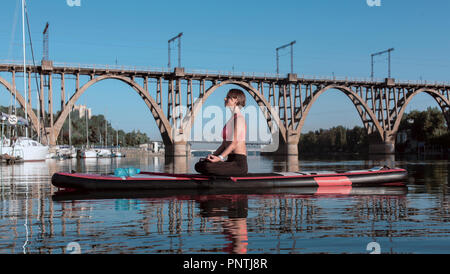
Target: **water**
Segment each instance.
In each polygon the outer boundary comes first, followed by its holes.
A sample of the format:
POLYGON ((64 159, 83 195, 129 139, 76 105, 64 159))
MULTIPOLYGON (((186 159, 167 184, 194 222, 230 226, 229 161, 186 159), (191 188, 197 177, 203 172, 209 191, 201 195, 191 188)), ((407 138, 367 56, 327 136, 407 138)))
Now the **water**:
POLYGON ((401 160, 391 157, 368 160, 354 158, 330 159, 276 159, 259 156, 249 156, 249 169, 253 172, 288 171, 298 169, 311 170, 361 169, 384 164, 407 168, 411 182, 407 188, 398 187, 380 188, 353 188, 351 194, 343 194, 339 188, 322 190, 300 189, 277 191, 269 193, 196 193, 179 191, 167 193, 155 192, 143 192, 134 194, 114 193, 105 193, 101 195, 60 195, 50 182, 51 176, 54 172, 75 170, 81 172, 106 173, 113 172, 115 168, 132 166, 148 171, 193 172, 193 166, 198 158, 194 157, 188 160, 165 161, 164 157, 141 156, 118 159, 68 160, 49 160, 39 163, 24 163, 11 166, 0 166, 0 254, 52 254, 73 253, 94 254, 113 253, 139 254, 248 253, 286 254, 327 253, 371 253, 373 244, 377 248, 374 252, 389 253, 450 253, 450 208, 448 190, 449 160, 401 160))

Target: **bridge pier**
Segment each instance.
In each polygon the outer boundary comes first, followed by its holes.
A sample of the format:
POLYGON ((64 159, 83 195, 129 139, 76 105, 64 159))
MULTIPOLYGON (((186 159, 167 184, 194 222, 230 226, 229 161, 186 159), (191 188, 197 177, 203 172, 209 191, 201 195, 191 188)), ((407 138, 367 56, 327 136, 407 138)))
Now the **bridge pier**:
POLYGON ((267 151, 265 152, 261 152, 261 154, 266 155, 287 155, 291 156, 294 155, 298 156, 299 151, 298 148, 299 138, 300 136, 294 133, 290 132, 286 133, 288 140, 286 142, 279 131, 278 142, 278 147, 272 152, 267 151))
POLYGON ((289 143, 280 144, 280 149, 279 154, 287 155, 290 156, 297 155, 299 154, 298 149, 298 142, 296 143, 291 143, 287 142, 289 143))
POLYGON ((286 141, 282 138, 279 139, 280 152, 283 152, 284 155, 297 155, 297 157, 299 153, 298 146, 300 138, 300 134, 297 134, 289 130, 286 134, 287 141, 286 141))
POLYGON ((190 155, 190 147, 188 146, 186 141, 182 141, 180 142, 176 142, 172 144, 165 144, 165 156, 174 157, 186 157, 190 155))
POLYGON ((186 157, 165 157, 165 170, 171 173, 179 174, 182 173, 191 173, 189 162, 189 159, 186 157))
POLYGON ((394 154, 395 152, 395 143, 393 142, 386 142, 382 143, 370 143, 369 146, 369 154, 394 154))
POLYGON ((54 136, 54 131, 52 127, 45 127, 44 129, 45 133, 42 137, 41 135, 41 142, 45 145, 53 146, 57 144, 56 143, 57 136, 54 136))
POLYGON ((394 154, 395 152, 395 144, 396 134, 394 134, 390 132, 384 132, 384 140, 380 140, 380 138, 379 137, 375 137, 369 136, 369 154, 394 154))

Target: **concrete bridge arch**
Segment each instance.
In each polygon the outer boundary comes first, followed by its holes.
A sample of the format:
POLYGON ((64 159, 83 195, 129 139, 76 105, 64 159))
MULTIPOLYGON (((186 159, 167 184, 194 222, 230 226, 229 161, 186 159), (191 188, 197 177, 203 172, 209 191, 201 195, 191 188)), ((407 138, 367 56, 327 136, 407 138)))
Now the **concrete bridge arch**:
POLYGON ((447 126, 450 130, 450 103, 448 99, 437 90, 425 87, 426 88, 421 88, 407 94, 405 99, 402 104, 393 127, 393 132, 397 133, 403 116, 406 109, 408 105, 415 96, 421 93, 425 93, 431 96, 437 103, 441 109, 447 122, 447 126))
MULTIPOLYGON (((193 105, 192 109, 186 116, 183 120, 183 132, 185 138, 188 138, 192 129, 193 124, 197 115, 201 109, 204 103, 207 99, 210 96, 220 87, 227 85, 236 85, 245 90, 256 102, 265 116, 267 122, 270 130, 272 130, 273 124, 271 123, 275 122, 280 132, 281 136, 285 141, 287 137, 286 134, 285 125, 281 122, 278 114, 275 108, 273 108, 264 96, 248 82, 235 80, 225 80, 220 82, 213 85, 207 89, 203 95, 196 99, 193 105)), ((176 140, 177 138, 173 138, 176 140)))
POLYGON ((307 116, 311 108, 316 101, 322 94, 328 90, 333 89, 340 91, 346 95, 350 99, 354 105, 367 131, 369 134, 373 133, 382 140, 384 139, 383 133, 383 129, 381 126, 372 109, 368 106, 366 101, 362 98, 354 91, 350 87, 339 85, 335 85, 333 84, 319 89, 313 94, 312 98, 308 101, 303 110, 299 110, 296 114, 296 119, 301 119, 296 128, 296 134, 300 137, 301 130, 305 122, 307 116))
MULTIPOLYGON (((28 104, 27 105, 27 113, 28 117, 31 121, 31 125, 34 130, 36 131, 40 130, 38 128, 38 119, 35 113, 33 112, 32 107, 29 103, 25 103, 25 100, 23 96, 16 90, 16 98, 19 104, 24 108, 25 108, 25 104, 28 104)), ((0 78, 0 84, 1 84, 6 88, 9 93, 14 94, 14 87, 5 79, 1 77, 0 78)))
POLYGON ((164 143, 168 144, 172 143, 172 128, 170 124, 162 110, 148 92, 132 79, 132 78, 124 76, 112 74, 108 74, 93 78, 76 91, 65 105, 63 109, 60 113, 53 126, 52 134, 50 134, 50 143, 55 145, 55 140, 60 133, 64 123, 68 116, 70 111, 81 96, 90 87, 96 83, 108 79, 114 79, 119 80, 127 84, 135 90, 139 94, 146 104, 156 121, 164 143))

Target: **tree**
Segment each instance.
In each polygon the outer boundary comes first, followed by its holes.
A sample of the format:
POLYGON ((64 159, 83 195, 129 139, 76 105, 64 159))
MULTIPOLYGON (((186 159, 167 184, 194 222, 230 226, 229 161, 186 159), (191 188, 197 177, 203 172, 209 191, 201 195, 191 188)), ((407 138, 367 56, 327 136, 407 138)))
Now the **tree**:
POLYGON ((366 130, 363 128, 355 126, 353 129, 347 129, 341 125, 327 130, 321 129, 303 134, 301 136, 299 144, 299 150, 303 153, 322 153, 339 152, 356 153, 354 152, 365 153, 368 151, 368 136, 366 130))
POLYGON ((426 111, 419 111, 415 110, 403 116, 399 127, 399 131, 405 131, 410 133, 410 138, 422 142, 429 144, 440 145, 441 147, 448 148, 450 143, 450 135, 447 123, 444 116, 442 112, 439 108, 435 107, 428 107, 426 111))
POLYGON ((423 142, 431 143, 431 141, 444 135, 448 134, 448 130, 446 122, 443 114, 438 108, 434 107, 428 107, 426 111, 419 111, 415 110, 403 116, 399 127, 399 131, 405 130, 411 132, 411 138, 423 142))
MULTIPOLYGON (((105 116, 100 114, 101 115, 93 115, 88 121, 88 127, 89 141, 90 145, 96 145, 105 144, 105 135, 107 131, 106 137, 108 145, 116 145, 118 139, 120 146, 138 146, 138 145, 150 142, 150 138, 144 133, 134 130, 130 133, 126 133, 122 130, 117 130, 112 127, 110 123, 108 123, 105 116)), ((73 145, 86 145, 86 117, 84 116, 80 118, 78 109, 71 113, 71 140, 73 145)), ((69 144, 69 121, 67 118, 62 128, 61 137, 58 139, 60 144, 69 144)), ((59 111, 58 113, 55 115, 59 115, 59 111)))

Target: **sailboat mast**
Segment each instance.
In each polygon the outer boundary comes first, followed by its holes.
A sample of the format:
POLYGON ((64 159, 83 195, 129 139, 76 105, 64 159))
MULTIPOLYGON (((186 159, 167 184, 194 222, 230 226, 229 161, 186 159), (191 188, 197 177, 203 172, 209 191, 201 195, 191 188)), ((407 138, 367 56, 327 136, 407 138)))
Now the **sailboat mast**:
MULTIPOLYGON (((27 83, 26 64, 26 54, 25 35, 25 0, 22 0, 22 28, 23 48, 23 56, 24 74, 24 78, 23 76, 24 81, 24 85, 25 103, 25 120, 28 121, 27 108, 28 101, 27 98, 27 83)), ((25 130, 25 137, 28 137, 28 128, 26 125, 25 130)))
POLYGON ((87 115, 88 115, 87 109, 87 105, 85 110, 86 124, 86 135, 87 143, 87 147, 89 147, 88 131, 88 119, 87 115))
POLYGON ((72 108, 73 108, 71 105, 69 113, 69 145, 70 149, 72 147, 71 138, 71 116, 72 108))

